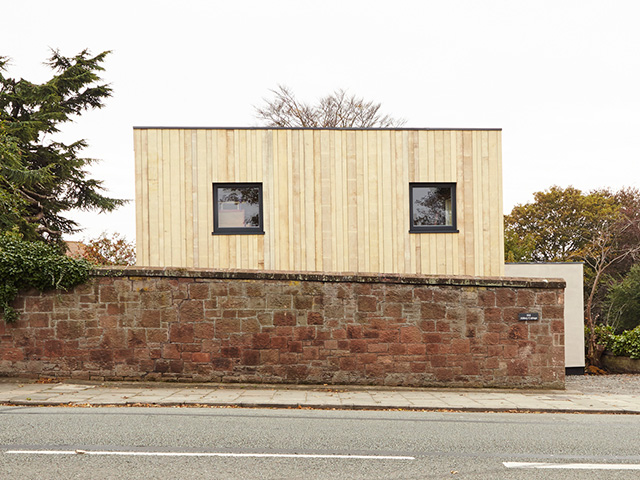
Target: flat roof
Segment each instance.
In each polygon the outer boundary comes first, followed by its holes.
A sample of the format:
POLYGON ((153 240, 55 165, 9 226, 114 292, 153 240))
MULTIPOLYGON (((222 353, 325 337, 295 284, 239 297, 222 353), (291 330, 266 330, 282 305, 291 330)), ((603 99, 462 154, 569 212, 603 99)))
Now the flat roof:
POLYGON ((502 131, 502 128, 452 128, 448 127, 442 128, 426 128, 404 127, 380 128, 356 128, 316 127, 266 127, 262 126, 258 127, 219 127, 187 126, 133 126, 133 129, 174 129, 195 130, 199 129, 216 130, 334 130, 385 131, 502 131))

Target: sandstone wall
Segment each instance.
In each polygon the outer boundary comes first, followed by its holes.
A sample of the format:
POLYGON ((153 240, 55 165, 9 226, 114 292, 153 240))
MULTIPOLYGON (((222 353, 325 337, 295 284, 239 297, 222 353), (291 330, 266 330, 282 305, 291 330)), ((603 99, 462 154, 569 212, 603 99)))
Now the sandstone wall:
POLYGON ((88 283, 67 292, 26 292, 15 301, 22 318, 13 325, 0 320, 0 376, 53 377, 101 380, 164 380, 275 383, 351 384, 421 386, 513 386, 564 387, 563 282, 499 278, 339 275, 237 271, 174 270, 129 268, 99 270, 88 283), (519 322, 518 313, 539 312, 539 321, 519 322))

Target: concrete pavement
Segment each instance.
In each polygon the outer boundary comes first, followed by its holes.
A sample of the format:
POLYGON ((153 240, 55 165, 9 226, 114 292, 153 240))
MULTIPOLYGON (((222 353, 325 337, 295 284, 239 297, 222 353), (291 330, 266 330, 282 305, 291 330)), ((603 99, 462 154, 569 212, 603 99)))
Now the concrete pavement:
POLYGON ((447 389, 421 389, 390 387, 320 386, 248 385, 140 383, 87 383, 81 382, 35 383, 31 380, 6 379, 0 379, 0 404, 9 405, 129 406, 134 405, 295 408, 348 409, 410 409, 423 410, 548 412, 559 413, 617 413, 640 414, 640 394, 583 393, 578 391, 564 390, 447 389))

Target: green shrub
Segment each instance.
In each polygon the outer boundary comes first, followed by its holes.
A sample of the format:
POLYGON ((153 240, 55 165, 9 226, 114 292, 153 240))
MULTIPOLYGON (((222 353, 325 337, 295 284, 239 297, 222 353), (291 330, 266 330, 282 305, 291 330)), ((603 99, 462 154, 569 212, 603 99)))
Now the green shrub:
POLYGON ((617 356, 625 356, 634 359, 640 359, 640 326, 633 329, 625 331, 620 334, 615 334, 612 326, 596 326, 595 329, 597 343, 604 346, 610 352, 617 356))
POLYGON ((19 316, 11 304, 20 290, 32 288, 42 291, 50 289, 60 289, 64 290, 86 281, 92 268, 89 262, 85 260, 71 258, 63 254, 58 247, 41 242, 24 241, 17 233, 0 233, 0 311, 6 322, 14 322, 19 316))

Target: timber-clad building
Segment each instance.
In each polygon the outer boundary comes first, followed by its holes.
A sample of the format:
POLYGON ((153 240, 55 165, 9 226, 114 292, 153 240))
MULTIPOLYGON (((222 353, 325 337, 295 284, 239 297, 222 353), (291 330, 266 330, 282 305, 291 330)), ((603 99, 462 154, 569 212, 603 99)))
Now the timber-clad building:
POLYGON ((501 129, 361 129, 193 128, 134 127, 136 181, 137 253, 139 266, 159 266, 304 271, 492 276, 504 275, 501 144, 501 129))

